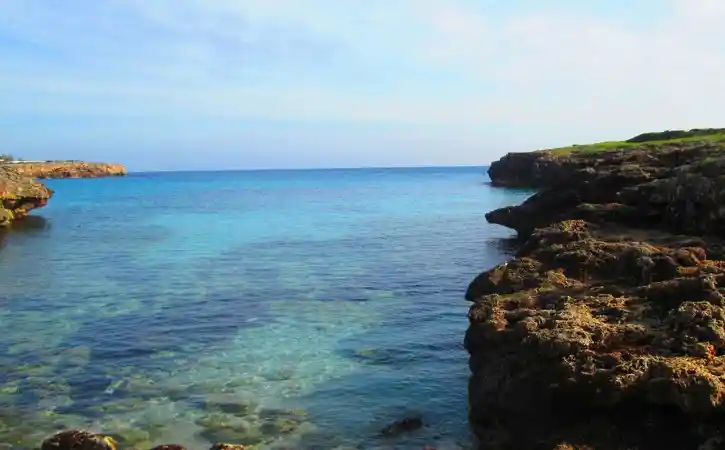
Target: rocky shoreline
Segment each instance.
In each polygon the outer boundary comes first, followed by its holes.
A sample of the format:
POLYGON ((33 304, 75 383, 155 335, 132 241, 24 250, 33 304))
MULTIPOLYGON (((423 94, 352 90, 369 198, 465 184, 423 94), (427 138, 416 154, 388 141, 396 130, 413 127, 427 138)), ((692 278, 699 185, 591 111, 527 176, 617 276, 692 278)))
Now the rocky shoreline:
MULTIPOLYGON (((249 450, 261 448, 276 448, 283 449, 300 448, 292 444, 287 445, 279 440, 288 437, 305 427, 307 414, 303 411, 286 411, 266 410, 266 419, 259 430, 255 431, 252 423, 242 419, 242 415, 246 414, 250 405, 238 403, 223 403, 219 411, 225 411, 226 417, 218 415, 212 416, 202 421, 210 426, 211 436, 206 437, 222 436, 245 443, 218 443, 210 445, 209 450, 249 450)), ((121 435, 103 434, 81 429, 72 429, 59 432, 43 440, 39 450, 118 450, 122 449, 137 450, 187 450, 186 446, 178 444, 169 444, 153 445, 143 434, 130 432, 121 435)), ((424 426, 423 420, 415 415, 392 423, 382 429, 377 437, 390 438, 413 432, 424 426)), ((422 450, 435 450, 435 447, 425 446, 422 450)), ((301 448, 316 448, 303 445, 301 448)), ((337 447, 342 450, 348 447, 337 447)))
MULTIPOLYGON (((118 442, 113 437, 95 433, 84 430, 68 430, 56 434, 44 440, 41 445, 40 450, 118 450, 118 442)), ((211 446, 208 450, 248 450, 253 447, 237 444, 231 444, 219 443, 211 446)), ((188 450, 184 446, 176 444, 162 444, 149 449, 150 450, 188 450)))
POLYGON ((27 162, 9 163, 0 163, 0 228, 8 227, 13 221, 24 218, 31 210, 45 206, 52 196, 54 192, 36 179, 60 178, 95 178, 111 176, 123 176, 127 174, 126 169, 119 164, 76 162, 27 162))
POLYGON ((118 176, 124 176, 128 173, 122 164, 98 163, 79 161, 59 161, 57 162, 25 162, 5 163, 3 166, 9 167, 22 175, 29 177, 42 179, 55 178, 94 178, 118 176))
POLYGON ((604 151, 543 151, 508 155, 489 167, 493 186, 540 188, 539 192, 520 205, 488 212, 487 220, 516 230, 522 243, 514 258, 479 275, 469 286, 466 296, 472 303, 465 345, 470 355, 469 417, 481 449, 714 449, 725 442, 725 260, 725 142, 715 139, 644 142, 604 151))
POLYGON ((41 183, 20 174, 12 168, 0 165, 0 227, 5 227, 11 224, 15 220, 22 219, 33 209, 45 206, 53 194, 53 191, 41 183))

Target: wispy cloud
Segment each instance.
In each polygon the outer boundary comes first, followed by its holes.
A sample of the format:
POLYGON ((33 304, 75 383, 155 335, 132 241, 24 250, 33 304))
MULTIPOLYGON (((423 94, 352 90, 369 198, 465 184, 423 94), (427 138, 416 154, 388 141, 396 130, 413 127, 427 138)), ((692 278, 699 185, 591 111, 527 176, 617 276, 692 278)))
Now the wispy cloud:
MULTIPOLYGON (((45 125, 57 117, 79 117, 76 126, 81 126, 84 117, 109 118, 125 124, 151 120, 259 120, 444 125, 471 138, 483 148, 498 126, 516 127, 530 135, 531 145, 610 137, 656 128, 719 125, 725 92, 725 5, 721 0, 553 1, 395 0, 110 0, 100 2, 35 0, 0 0, 0 117, 37 115, 45 125)), ((18 146, 23 144, 22 136, 8 128, 18 146)))

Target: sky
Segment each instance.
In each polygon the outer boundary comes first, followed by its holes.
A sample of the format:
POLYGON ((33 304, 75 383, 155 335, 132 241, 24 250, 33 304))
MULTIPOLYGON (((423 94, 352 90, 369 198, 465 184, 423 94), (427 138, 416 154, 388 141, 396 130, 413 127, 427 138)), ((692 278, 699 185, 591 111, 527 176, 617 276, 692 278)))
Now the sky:
POLYGON ((0 151, 31 159, 78 159, 120 162, 135 170, 453 165, 484 165, 509 152, 625 138, 648 131, 725 125, 725 1, 717 0, 33 0, 0 0, 0 151))

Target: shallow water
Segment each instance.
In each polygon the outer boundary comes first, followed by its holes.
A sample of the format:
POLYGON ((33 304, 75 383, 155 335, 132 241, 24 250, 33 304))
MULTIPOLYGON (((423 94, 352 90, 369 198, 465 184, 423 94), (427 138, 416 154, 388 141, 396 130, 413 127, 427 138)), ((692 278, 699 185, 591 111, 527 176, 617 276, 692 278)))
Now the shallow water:
POLYGON ((147 448, 154 444, 174 442, 201 449, 213 441, 234 441, 269 448, 421 448, 425 443, 441 449, 466 448, 470 439, 466 419, 467 356, 462 346, 468 307, 462 296, 472 276, 506 258, 508 230, 485 223, 487 210, 521 201, 529 192, 490 188, 483 168, 163 173, 135 174, 125 178, 48 181, 56 194, 49 205, 6 234, 0 253, 0 448, 31 448, 59 428, 84 427, 116 435, 123 448, 147 448), (379 438, 378 431, 390 422, 412 414, 423 416, 426 428, 398 438, 379 438))

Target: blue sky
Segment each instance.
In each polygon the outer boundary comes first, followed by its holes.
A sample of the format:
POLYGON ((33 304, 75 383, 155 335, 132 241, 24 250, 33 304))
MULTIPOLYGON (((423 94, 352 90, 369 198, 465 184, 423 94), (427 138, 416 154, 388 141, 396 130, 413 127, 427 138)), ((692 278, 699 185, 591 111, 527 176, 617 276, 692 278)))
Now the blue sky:
POLYGON ((31 158, 68 158, 125 162, 132 170, 165 169, 486 164, 507 152, 625 137, 644 131, 671 128, 724 126, 725 78, 725 3, 721 0, 357 0, 62 0, 0 0, 0 150, 31 158))

